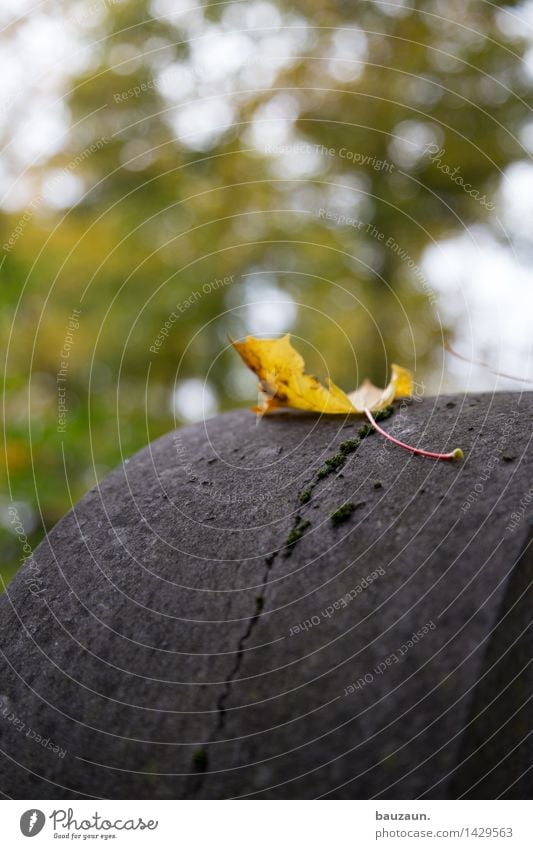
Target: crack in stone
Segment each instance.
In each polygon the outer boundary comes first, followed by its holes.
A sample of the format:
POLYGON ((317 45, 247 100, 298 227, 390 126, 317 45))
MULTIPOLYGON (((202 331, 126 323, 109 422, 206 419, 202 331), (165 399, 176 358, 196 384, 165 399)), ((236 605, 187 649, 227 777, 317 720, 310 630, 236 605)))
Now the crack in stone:
MULTIPOLYGON (((256 608, 237 644, 235 663, 216 702, 217 721, 209 737, 193 756, 192 768, 194 773, 191 790, 187 797, 194 798, 198 796, 204 784, 209 762, 208 747, 215 742, 225 726, 226 716, 226 704, 229 698, 232 685, 241 667, 245 646, 260 618, 264 602, 264 595, 268 580, 268 576, 277 557, 282 551, 285 556, 289 556, 309 525, 309 521, 302 522, 301 514, 297 513, 290 531, 283 545, 265 558, 265 568, 261 583, 261 594, 256 599, 256 608), (198 757, 198 751, 202 753, 201 758, 198 757)), ((358 450, 363 439, 376 432, 369 424, 359 428, 357 437, 343 441, 339 447, 339 452, 326 459, 324 465, 314 473, 308 482, 297 496, 301 507, 311 499, 311 494, 321 481, 344 466, 350 454, 358 450), (302 501, 302 492, 309 492, 309 497, 302 501)), ((386 416, 390 415, 393 410, 388 410, 386 416)))
POLYGON ((239 671, 242 661, 245 645, 252 633, 261 615, 264 602, 264 592, 268 581, 268 577, 275 560, 279 553, 279 549, 265 558, 265 568, 261 583, 261 593, 256 599, 256 605, 254 613, 248 622, 246 630, 239 640, 237 647, 235 664, 226 681, 222 692, 217 699, 216 706, 218 714, 216 724, 208 739, 201 748, 204 753, 201 772, 198 771, 197 762, 193 757, 193 768, 196 767, 197 774, 192 784, 190 798, 197 796, 203 785, 208 764, 208 753, 206 748, 215 741, 225 725, 226 713, 226 703, 230 694, 231 686, 239 671))

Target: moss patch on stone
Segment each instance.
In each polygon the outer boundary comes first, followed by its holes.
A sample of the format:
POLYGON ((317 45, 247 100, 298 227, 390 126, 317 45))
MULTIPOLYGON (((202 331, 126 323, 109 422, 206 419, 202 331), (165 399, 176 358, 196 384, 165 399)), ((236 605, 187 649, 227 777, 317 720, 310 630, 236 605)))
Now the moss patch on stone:
POLYGON ((388 418, 393 414, 394 410, 393 406, 389 405, 381 410, 374 412, 373 416, 376 421, 380 421, 384 420, 388 418))
POLYGON ((286 538, 284 545, 285 549, 292 549, 296 543, 300 540, 306 530, 310 525, 310 521, 306 520, 302 520, 298 517, 293 527, 286 538))
POLYGON ((334 525, 338 525, 348 520, 356 508, 355 504, 351 502, 347 502, 339 507, 335 512, 331 514, 330 519, 334 525))
POLYGON ((195 769, 199 772, 204 772, 207 767, 207 751, 203 748, 199 748, 194 752, 193 759, 193 764, 195 769))
POLYGON ((331 514, 330 518, 334 526, 336 526, 348 520, 356 509, 364 506, 365 502, 363 501, 356 504, 349 502, 344 503, 331 514))
POLYGON ((346 456, 343 452, 339 452, 326 459, 325 465, 329 472, 333 472, 340 468, 345 464, 346 456))
POLYGON ((340 452, 346 456, 354 451, 359 447, 360 443, 360 439, 356 438, 354 438, 344 441, 340 445, 340 452))

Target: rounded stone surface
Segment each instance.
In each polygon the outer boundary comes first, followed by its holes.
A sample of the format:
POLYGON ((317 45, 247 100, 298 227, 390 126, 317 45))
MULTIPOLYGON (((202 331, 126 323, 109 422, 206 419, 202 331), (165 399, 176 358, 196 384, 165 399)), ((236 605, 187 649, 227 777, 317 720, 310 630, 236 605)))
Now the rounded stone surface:
POLYGON ((364 422, 354 418, 283 414, 257 420, 247 411, 233 412, 174 432, 149 445, 93 489, 49 533, 0 599, 0 790, 13 798, 383 798, 530 797, 528 766, 531 762, 530 679, 531 540, 533 394, 446 396, 398 406, 384 425, 399 438, 437 450, 465 449, 464 462, 436 462, 412 456, 373 434, 357 433, 364 422))

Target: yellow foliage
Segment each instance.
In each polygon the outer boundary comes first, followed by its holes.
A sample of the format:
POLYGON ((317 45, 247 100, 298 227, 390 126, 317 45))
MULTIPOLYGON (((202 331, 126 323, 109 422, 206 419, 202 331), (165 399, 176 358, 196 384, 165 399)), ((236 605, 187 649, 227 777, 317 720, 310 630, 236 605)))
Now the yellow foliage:
POLYGON ((243 341, 232 343, 244 362, 258 376, 263 397, 261 406, 252 408, 258 413, 267 413, 277 408, 287 407, 329 414, 344 414, 363 413, 366 409, 377 411, 387 406, 396 398, 411 396, 413 389, 413 378, 408 370, 393 363, 391 379, 386 388, 380 389, 366 379, 353 393, 348 395, 330 380, 326 388, 316 377, 305 374, 305 363, 302 357, 291 344, 290 334, 276 339, 260 339, 250 336, 243 341))

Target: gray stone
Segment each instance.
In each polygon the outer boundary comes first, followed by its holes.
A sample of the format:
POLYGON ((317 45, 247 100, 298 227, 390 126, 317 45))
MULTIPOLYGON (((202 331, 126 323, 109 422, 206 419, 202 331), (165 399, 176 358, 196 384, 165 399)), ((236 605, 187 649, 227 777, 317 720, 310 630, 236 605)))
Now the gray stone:
POLYGON ((508 394, 430 398, 400 407, 383 425, 400 438, 436 450, 465 449, 464 462, 437 462, 412 456, 371 433, 339 459, 340 444, 357 436, 361 420, 285 413, 258 421, 247 411, 232 412, 170 434, 148 446, 92 490, 51 531, 0 598, 0 790, 13 798, 454 798, 458 796, 528 798, 531 760, 530 682, 531 541, 533 394, 508 394), (352 505, 337 523, 330 517, 345 504, 352 505))

